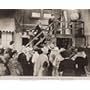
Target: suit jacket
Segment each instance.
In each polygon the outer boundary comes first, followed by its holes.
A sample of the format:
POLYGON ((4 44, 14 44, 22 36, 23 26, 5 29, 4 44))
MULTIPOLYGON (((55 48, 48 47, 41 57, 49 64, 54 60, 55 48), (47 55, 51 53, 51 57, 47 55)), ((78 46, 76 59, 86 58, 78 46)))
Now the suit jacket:
POLYGON ((66 76, 75 76, 75 62, 73 60, 69 59, 64 59, 64 60, 60 62, 59 67, 59 72, 63 72, 63 74, 61 75, 66 76))

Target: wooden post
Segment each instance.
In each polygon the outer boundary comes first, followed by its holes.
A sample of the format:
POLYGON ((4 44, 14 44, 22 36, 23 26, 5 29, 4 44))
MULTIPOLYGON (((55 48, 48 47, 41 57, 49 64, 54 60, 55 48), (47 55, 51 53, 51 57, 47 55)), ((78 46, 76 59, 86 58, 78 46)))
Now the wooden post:
POLYGON ((76 47, 75 46, 75 24, 73 22, 72 27, 72 46, 76 47))
POLYGON ((39 17, 43 18, 43 17, 44 12, 42 8, 40 14, 41 12, 41 16, 39 17))

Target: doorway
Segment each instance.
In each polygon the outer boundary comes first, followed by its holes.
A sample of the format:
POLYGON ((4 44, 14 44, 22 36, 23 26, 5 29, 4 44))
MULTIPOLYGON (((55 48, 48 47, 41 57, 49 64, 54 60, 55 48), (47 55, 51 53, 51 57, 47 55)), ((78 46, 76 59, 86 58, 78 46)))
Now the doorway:
POLYGON ((70 38, 57 38, 56 45, 60 48, 58 49, 63 48, 65 48, 66 49, 72 46, 72 39, 70 38))

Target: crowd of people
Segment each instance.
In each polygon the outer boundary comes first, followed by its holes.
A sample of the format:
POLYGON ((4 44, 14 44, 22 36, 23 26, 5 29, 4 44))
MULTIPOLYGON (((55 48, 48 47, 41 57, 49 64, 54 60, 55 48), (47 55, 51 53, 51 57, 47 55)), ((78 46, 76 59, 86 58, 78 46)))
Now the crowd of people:
POLYGON ((85 52, 82 47, 77 48, 73 47, 72 47, 68 49, 61 48, 59 49, 58 47, 51 43, 50 45, 45 45, 41 48, 34 48, 34 49, 30 47, 23 47, 21 51, 19 52, 13 48, 11 46, 5 49, 1 47, 0 48, 0 76, 86 76, 87 74, 86 75, 87 70, 86 67, 88 64, 87 56, 85 52))

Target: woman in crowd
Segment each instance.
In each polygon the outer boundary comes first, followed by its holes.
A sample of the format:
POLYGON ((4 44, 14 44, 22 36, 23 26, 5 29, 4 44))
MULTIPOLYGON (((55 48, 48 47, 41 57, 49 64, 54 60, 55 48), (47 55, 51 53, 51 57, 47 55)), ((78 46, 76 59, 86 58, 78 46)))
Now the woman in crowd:
POLYGON ((35 50, 35 54, 34 52, 32 59, 32 63, 34 64, 34 70, 33 74, 35 77, 36 71, 36 66, 38 61, 37 61, 40 55, 41 53, 42 55, 42 50, 40 49, 35 50))

